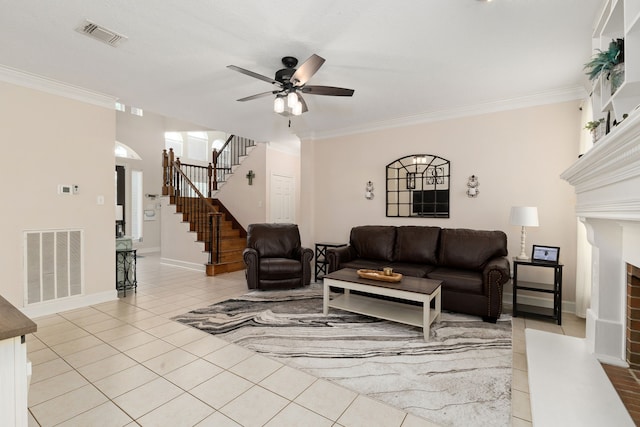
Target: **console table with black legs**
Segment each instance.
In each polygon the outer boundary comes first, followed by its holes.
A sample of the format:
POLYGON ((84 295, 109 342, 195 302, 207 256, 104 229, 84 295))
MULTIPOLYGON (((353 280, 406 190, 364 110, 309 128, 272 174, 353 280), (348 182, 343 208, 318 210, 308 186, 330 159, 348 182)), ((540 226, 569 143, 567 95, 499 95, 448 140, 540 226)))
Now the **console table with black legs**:
POLYGON ((127 297, 125 292, 129 289, 133 289, 137 293, 137 279, 136 266, 137 256, 136 254, 137 250, 133 249, 116 249, 116 288, 118 292, 123 291, 123 296, 127 297))
POLYGON ((315 244, 315 280, 321 280, 327 273, 327 268, 328 262, 326 259, 326 253, 327 249, 332 248, 337 248, 347 246, 347 243, 336 243, 320 242, 315 244))
POLYGON ((555 320, 558 325, 561 325, 562 307, 562 278, 563 264, 559 264, 536 262, 532 262, 528 260, 521 260, 513 259, 513 317, 518 317, 518 315, 528 315, 555 320), (553 283, 548 283, 530 282, 519 280, 518 275, 518 270, 524 268, 548 268, 553 269, 553 283), (528 291, 553 295, 553 308, 529 305, 518 303, 518 291, 528 291))

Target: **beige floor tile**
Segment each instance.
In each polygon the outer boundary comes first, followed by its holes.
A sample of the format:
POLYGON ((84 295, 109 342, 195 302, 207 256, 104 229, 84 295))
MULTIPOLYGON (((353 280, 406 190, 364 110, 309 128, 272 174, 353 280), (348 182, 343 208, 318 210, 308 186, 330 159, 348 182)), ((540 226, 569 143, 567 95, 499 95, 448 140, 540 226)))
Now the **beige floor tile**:
POLYGON ((131 418, 136 419, 149 412, 172 400, 184 392, 179 388, 163 378, 156 379, 113 399, 114 403, 126 412, 131 418))
POLYGON ((532 427, 532 422, 523 420, 519 418, 515 417, 512 417, 512 422, 511 427, 532 427))
POLYGON ((205 359, 223 368, 228 369, 246 359, 250 357, 254 354, 252 351, 234 344, 230 344, 218 350, 203 357, 205 359))
POLYGON ((187 393, 185 393, 161 406, 140 418, 136 421, 142 426, 155 426, 159 427, 168 426, 192 426, 203 420, 214 412, 214 409, 187 393))
POLYGON ((65 356, 65 360, 76 369, 101 360, 119 353, 119 351, 107 344, 100 342, 102 344, 65 356))
POLYGON ((95 315, 101 313, 94 308, 90 307, 83 307, 76 309, 70 310, 59 313, 58 314, 66 319, 71 320, 83 318, 95 315))
POLYGON ((403 423, 402 422, 402 427, 441 427, 437 424, 432 422, 412 414, 407 414, 403 423))
POLYGON ((527 393, 529 393, 529 389, 528 376, 526 371, 519 370, 517 369, 513 369, 512 385, 512 389, 527 393))
POLYGON ((285 407, 289 404, 289 401, 259 386, 254 386, 220 409, 221 412, 242 425, 246 427, 258 427, 262 426, 285 407))
POLYGON ((178 348, 176 348, 170 351, 143 362, 144 365, 160 375, 165 375, 172 371, 188 364, 197 359, 197 357, 190 353, 178 348))
POLYGON ((55 376, 31 385, 29 389, 28 398, 28 405, 31 407, 76 389, 80 388, 89 384, 90 383, 77 372, 73 370, 55 376))
POLYGON ((136 311, 126 315, 118 317, 122 320, 128 323, 133 323, 137 321, 141 321, 150 318, 157 317, 152 313, 143 309, 138 309, 136 311))
POLYGON ((71 419, 60 424, 55 427, 72 427, 76 426, 107 427, 118 427, 127 425, 133 421, 129 416, 112 402, 108 401, 96 407, 78 415, 71 419))
POLYGON ((119 350, 123 352, 139 346, 150 342, 156 340, 156 337, 152 335, 141 331, 118 339, 110 341, 109 344, 119 350))
POLYGON ((32 412, 40 424, 44 426, 55 425, 59 423, 70 419, 102 404, 109 400, 92 385, 89 384, 61 395, 38 405, 31 407, 32 412))
POLYGON ((37 365, 33 365, 32 370, 31 385, 47 379, 61 374, 67 372, 74 370, 63 358, 57 358, 37 365))
POLYGON ((176 346, 181 347, 189 343, 196 341, 205 337, 208 335, 207 333, 194 328, 189 329, 165 336, 162 339, 176 346))
POLYGON ((190 327, 181 324, 176 322, 169 322, 171 323, 162 324, 158 326, 151 328, 147 329, 146 332, 160 338, 180 332, 188 330, 190 327))
POLYGON ((333 421, 319 415, 295 403, 291 403, 272 418, 264 427, 299 427, 302 419, 304 421, 304 427, 330 427, 334 425, 333 421))
POLYGON ((553 321, 550 320, 548 321, 529 319, 525 319, 526 328, 534 329, 544 331, 550 332, 558 334, 563 334, 562 326, 558 325, 553 321))
POLYGON ((355 392, 346 389, 324 380, 318 380, 309 387, 299 396, 294 401, 304 407, 330 419, 336 421, 357 396, 355 392))
POLYGON ((241 425, 230 419, 223 414, 219 412, 215 412, 201 422, 196 425, 196 427, 242 427, 241 425))
POLYGON ((155 340, 131 349, 126 351, 125 350, 125 354, 137 361, 141 363, 148 360, 173 350, 177 348, 176 347, 160 339, 155 339, 155 340))
POLYGON ((69 341, 56 345, 49 347, 62 357, 64 357, 80 351, 86 350, 105 343, 92 335, 88 335, 71 341, 69 341))
POLYGON ((31 362, 33 366, 53 360, 59 358, 59 356, 49 348, 47 347, 28 353, 28 358, 31 362))
POLYGON ((209 405, 215 409, 219 409, 232 400, 252 387, 252 383, 238 376, 226 371, 225 371, 190 390, 190 393, 209 405))
POLYGON ((54 315, 43 316, 34 318, 33 321, 37 323, 39 329, 42 328, 60 323, 65 323, 69 321, 58 314, 52 314, 54 315))
POLYGON ((519 369, 517 370, 527 371, 528 369, 526 355, 522 353, 518 353, 514 352, 513 355, 513 369, 519 369))
POLYGON ((290 400, 294 400, 298 396, 306 389, 317 380, 317 378, 304 372, 287 366, 283 366, 275 372, 260 382, 260 385, 290 400))
POLYGON ((133 334, 140 333, 141 330, 133 326, 126 324, 115 328, 111 328, 107 330, 100 332, 94 334, 102 340, 108 343, 122 338, 133 334))
POLYGON ((124 354, 119 353, 101 360, 78 368, 78 371, 86 378, 90 381, 94 382, 107 377, 130 367, 136 364, 135 361, 124 354))
POLYGON ((161 325, 165 325, 172 322, 164 317, 154 315, 153 316, 141 320, 137 320, 130 322, 132 325, 142 330, 147 331, 147 330, 161 325))
POLYGON ((188 364, 172 371, 165 375, 164 376, 165 378, 181 388, 187 391, 208 380, 221 373, 223 370, 219 367, 202 359, 197 359, 188 364))
POLYGON ((85 329, 89 326, 97 323, 101 323, 106 321, 113 320, 113 317, 105 313, 101 312, 95 309, 92 314, 85 317, 76 318, 71 320, 74 324, 81 327, 85 329))
POLYGON ((230 344, 228 342, 210 335, 205 337, 189 343, 182 346, 182 349, 191 353, 199 357, 202 357, 220 349, 230 344))
POLYGON ((118 319, 112 318, 111 319, 89 325, 83 326, 83 329, 93 334, 94 334, 119 327, 124 326, 126 323, 118 319))
POLYGON ((388 405, 364 396, 359 395, 340 417, 337 422, 343 425, 351 427, 400 427, 406 415, 403 411, 388 405))
POLYGON ((68 328, 63 332, 51 335, 47 334, 42 334, 36 335, 40 340, 50 347, 70 341, 91 335, 83 329, 75 326, 71 328, 68 328))
POLYGON ((106 395, 112 399, 137 388, 160 377, 152 371, 142 365, 136 364, 136 365, 102 379, 95 382, 94 385, 106 395))
POLYGON ((258 383, 270 375, 283 366, 283 364, 274 360, 258 354, 255 354, 250 357, 237 364, 230 369, 230 371, 246 379, 255 383, 258 383))
POLYGON ((532 421, 531 415, 530 398, 529 394, 516 390, 512 390, 512 415, 523 420, 528 421, 532 421))
POLYGON ((29 353, 31 353, 37 350, 40 350, 47 347, 46 345, 32 334, 28 334, 26 339, 27 351, 29 353))

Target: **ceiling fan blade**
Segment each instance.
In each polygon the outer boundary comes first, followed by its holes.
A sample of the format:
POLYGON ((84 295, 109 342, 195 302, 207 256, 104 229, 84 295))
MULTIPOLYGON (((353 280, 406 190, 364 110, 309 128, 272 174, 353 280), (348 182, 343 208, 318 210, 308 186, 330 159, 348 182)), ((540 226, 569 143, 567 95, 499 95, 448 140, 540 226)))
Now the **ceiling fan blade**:
POLYGON ((308 108, 306 103, 303 97, 298 92, 297 97, 298 95, 298 99, 302 105, 302 113, 304 113, 308 111, 308 108))
POLYGON ((264 81, 270 83, 274 84, 281 85, 280 82, 277 81, 272 78, 256 73, 234 65, 228 65, 227 68, 244 74, 264 81))
POLYGON ((246 97, 236 100, 242 102, 251 100, 267 96, 273 95, 278 93, 280 91, 267 91, 269 92, 265 92, 246 97))
POLYGON ((290 80, 295 86, 301 86, 305 84, 318 70, 322 66, 325 61, 325 59, 315 54, 314 54, 304 62, 295 72, 292 76, 290 80))
POLYGON ((308 94, 316 95, 339 96, 353 96, 355 90, 351 89, 327 86, 311 86, 305 86, 300 89, 303 93, 308 94))

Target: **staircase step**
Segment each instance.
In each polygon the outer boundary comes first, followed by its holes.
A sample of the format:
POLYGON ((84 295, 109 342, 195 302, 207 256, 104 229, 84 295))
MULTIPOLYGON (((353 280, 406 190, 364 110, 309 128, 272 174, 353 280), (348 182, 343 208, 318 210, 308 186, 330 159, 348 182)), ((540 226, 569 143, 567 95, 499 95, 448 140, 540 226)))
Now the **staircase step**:
POLYGON ((243 270, 246 268, 243 261, 238 261, 234 262, 225 263, 217 264, 207 264, 206 269, 207 276, 214 276, 218 274, 226 273, 243 270))

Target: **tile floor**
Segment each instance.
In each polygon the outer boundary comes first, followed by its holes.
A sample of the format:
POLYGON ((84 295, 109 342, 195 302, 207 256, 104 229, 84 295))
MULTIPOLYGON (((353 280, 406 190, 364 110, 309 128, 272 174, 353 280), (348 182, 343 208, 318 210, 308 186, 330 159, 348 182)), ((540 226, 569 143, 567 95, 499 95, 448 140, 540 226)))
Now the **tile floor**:
MULTIPOLYGON (((434 426, 425 420, 289 367, 243 348, 170 320, 173 316, 248 292, 243 271, 209 278, 202 273, 159 264, 158 255, 146 255, 138 260, 138 292, 115 301, 35 319, 39 331, 27 337, 28 356, 33 365, 29 398, 30 426, 220 426, 301 426, 328 426, 407 427, 434 426)), ((584 321, 574 316, 563 315, 564 324, 559 326, 546 322, 517 318, 513 323, 512 426, 531 426, 524 334, 525 327, 584 337, 584 321)))

